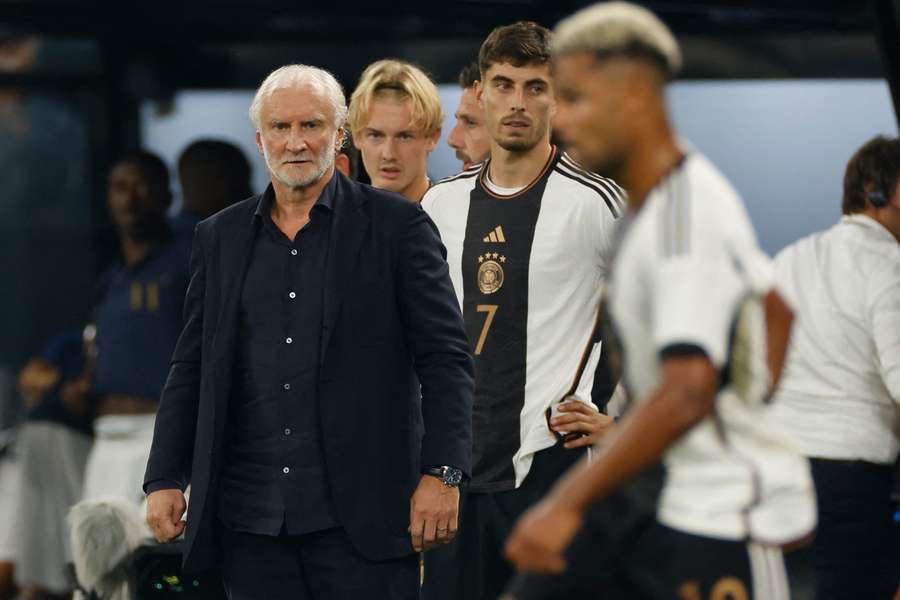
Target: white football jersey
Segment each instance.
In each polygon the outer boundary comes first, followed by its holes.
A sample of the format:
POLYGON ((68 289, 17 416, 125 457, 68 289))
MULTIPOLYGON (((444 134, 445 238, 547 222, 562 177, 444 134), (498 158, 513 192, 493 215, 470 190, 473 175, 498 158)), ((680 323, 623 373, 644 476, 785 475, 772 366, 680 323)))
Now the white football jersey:
POLYGON ((627 220, 609 286, 609 305, 624 357, 624 381, 631 399, 641 403, 661 384, 661 362, 666 355, 702 352, 722 371, 722 381, 713 413, 684 434, 665 454, 666 478, 659 502, 658 519, 665 525, 692 534, 734 540, 748 538, 767 543, 783 543, 806 535, 815 525, 815 500, 808 464, 769 415, 766 396, 770 381, 766 358, 766 333, 762 299, 774 286, 772 264, 759 248, 750 221, 736 192, 712 164, 700 154, 692 151, 649 195, 641 209, 627 220))
POLYGON ((587 364, 576 386, 576 398, 591 404, 591 389, 600 354, 600 345, 592 343, 603 281, 607 275, 616 220, 625 210, 624 193, 613 181, 581 170, 568 156, 555 149, 542 172, 531 184, 505 197, 484 183, 489 162, 438 183, 425 194, 422 204, 437 226, 447 250, 451 276, 461 306, 475 362, 476 386, 473 414, 473 470, 470 490, 484 492, 518 488, 530 469, 533 454, 557 443, 544 417, 546 409, 563 398, 572 385, 585 352, 587 364))

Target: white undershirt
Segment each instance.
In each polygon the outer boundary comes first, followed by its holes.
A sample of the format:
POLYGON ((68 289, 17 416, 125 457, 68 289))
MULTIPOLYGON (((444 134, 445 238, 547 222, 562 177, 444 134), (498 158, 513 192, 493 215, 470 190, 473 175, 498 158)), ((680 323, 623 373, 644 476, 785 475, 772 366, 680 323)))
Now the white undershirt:
POLYGON ((511 188, 501 187, 492 182, 488 173, 485 172, 484 183, 488 190, 497 195, 502 196, 511 196, 516 194, 523 190, 526 186, 522 186, 511 188))

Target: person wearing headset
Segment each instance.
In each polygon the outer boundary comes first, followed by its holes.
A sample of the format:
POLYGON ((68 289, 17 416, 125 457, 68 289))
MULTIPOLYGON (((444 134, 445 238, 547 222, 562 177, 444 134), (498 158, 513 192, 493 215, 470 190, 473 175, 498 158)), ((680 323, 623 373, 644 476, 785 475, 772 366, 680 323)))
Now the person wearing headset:
POLYGON ((802 453, 809 456, 818 499, 818 530, 812 546, 787 557, 795 597, 815 586, 817 599, 890 598, 900 582, 900 529, 893 522, 892 500, 893 468, 900 446, 900 200, 900 138, 875 137, 860 148, 849 161, 844 177, 843 218, 833 227, 800 240, 782 250, 775 259, 778 284, 795 313, 796 320, 780 386, 773 400, 773 411, 792 436, 802 453))

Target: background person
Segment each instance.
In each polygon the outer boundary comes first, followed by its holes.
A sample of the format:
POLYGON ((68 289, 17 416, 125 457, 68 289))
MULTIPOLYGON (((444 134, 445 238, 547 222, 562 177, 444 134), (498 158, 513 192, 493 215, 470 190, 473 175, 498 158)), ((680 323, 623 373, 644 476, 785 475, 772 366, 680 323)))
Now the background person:
POLYGON ((434 84, 422 70, 412 64, 397 60, 380 60, 367 67, 351 97, 348 121, 354 144, 361 154, 363 164, 374 187, 398 193, 412 201, 419 202, 431 184, 427 171, 428 157, 440 138, 443 115, 439 94, 434 84))
POLYGON ((780 251, 775 260, 778 283, 797 316, 782 380, 773 401, 773 413, 790 432, 795 444, 810 460, 818 503, 818 528, 811 547, 788 558, 800 575, 811 567, 814 581, 796 577, 795 586, 817 588, 816 599, 889 598, 900 582, 900 532, 893 520, 894 507, 891 497, 895 464, 900 446, 900 198, 900 139, 879 137, 863 145, 848 162, 844 178, 843 217, 834 227, 800 240, 780 251))
POLYGON ((490 136, 485 125, 484 112, 476 96, 476 84, 480 77, 479 67, 476 60, 462 69, 459 75, 458 82, 463 91, 455 114, 456 122, 447 139, 448 145, 455 150, 456 156, 463 164, 463 170, 467 170, 487 159, 490 153, 490 136))

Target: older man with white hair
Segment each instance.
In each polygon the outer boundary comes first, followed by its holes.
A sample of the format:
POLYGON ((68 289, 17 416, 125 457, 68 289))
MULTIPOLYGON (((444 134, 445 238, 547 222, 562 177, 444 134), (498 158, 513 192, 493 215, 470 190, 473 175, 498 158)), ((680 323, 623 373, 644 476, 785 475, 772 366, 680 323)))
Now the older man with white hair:
POLYGON ((264 193, 239 203, 200 223, 196 229, 184 325, 161 401, 144 487, 148 495, 148 521, 160 541, 172 540, 186 529, 184 564, 188 570, 220 565, 229 599, 414 599, 418 593, 418 562, 413 551, 451 540, 456 530, 459 481, 470 467, 473 366, 438 232, 420 207, 394 194, 352 182, 334 170, 335 153, 343 141, 347 109, 343 92, 331 73, 312 67, 292 64, 274 71, 261 85, 250 108, 258 147, 270 171, 271 184, 264 193), (185 526, 183 489, 192 484, 191 508, 185 526))

